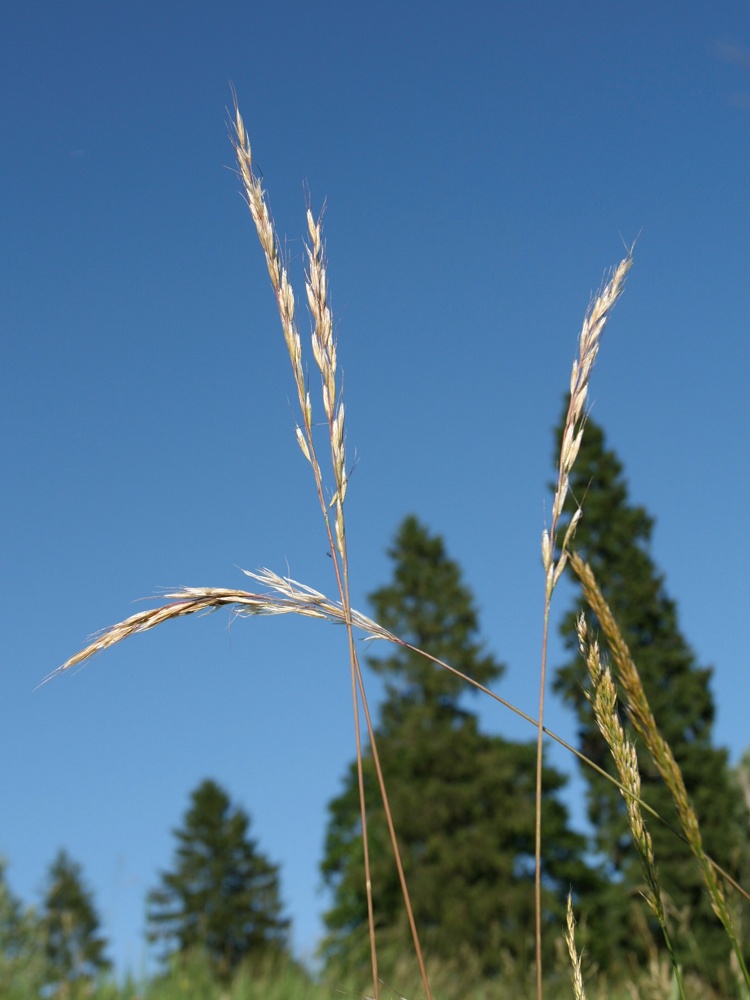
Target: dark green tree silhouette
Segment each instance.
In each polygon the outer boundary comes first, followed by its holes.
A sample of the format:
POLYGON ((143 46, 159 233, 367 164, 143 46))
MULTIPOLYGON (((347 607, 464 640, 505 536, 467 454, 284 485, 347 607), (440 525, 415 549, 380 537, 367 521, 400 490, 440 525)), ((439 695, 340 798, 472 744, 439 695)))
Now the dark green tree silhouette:
POLYGON ((58 996, 69 995, 75 986, 88 982, 112 966, 106 954, 107 941, 100 933, 100 920, 95 908, 92 896, 83 881, 81 866, 70 858, 64 850, 60 850, 48 871, 47 882, 41 913, 41 928, 48 968, 47 975, 58 996))
MULTIPOLYGON (((714 704, 710 686, 711 668, 700 666, 679 628, 677 609, 649 552, 654 521, 644 508, 630 501, 622 464, 615 453, 607 448, 603 430, 589 418, 570 484, 566 512, 568 518, 579 502, 584 512, 572 545, 590 566, 630 648, 657 723, 674 753, 700 821, 706 851, 730 870, 736 858, 737 813, 743 806, 729 772, 726 752, 712 744, 714 704)), ((640 866, 628 832, 623 801, 617 789, 585 767, 589 818, 593 826, 593 846, 605 865, 607 881, 598 900, 592 902, 612 956, 638 955, 637 940, 644 941, 640 866)), ((658 872, 673 916, 681 961, 713 976, 727 963, 728 941, 711 910, 698 870, 687 847, 659 822, 649 820, 658 872)), ((575 618, 583 599, 577 587, 574 606, 560 627, 572 659, 556 672, 555 688, 577 712, 580 751, 614 775, 609 753, 599 733, 586 694, 588 682, 576 643, 575 618)), ((651 759, 630 728, 625 710, 621 708, 623 721, 638 749, 644 799, 679 829, 675 807, 651 759)))
MULTIPOLYGON (((390 646, 385 655, 368 663, 386 678, 386 698, 381 710, 376 737, 421 942, 427 954, 446 960, 469 957, 487 975, 499 970, 505 956, 533 962, 533 905, 535 744, 511 742, 480 732, 476 718, 464 705, 465 682, 409 650, 390 646)), ((376 619, 399 637, 439 657, 485 685, 501 676, 503 666, 484 650, 478 638, 478 618, 471 591, 463 584, 459 565, 447 556, 443 543, 412 516, 403 521, 389 554, 393 564, 393 582, 370 595, 376 619)), ((322 951, 330 964, 367 967, 367 917, 356 765, 351 765, 341 794, 331 802, 322 874, 333 895, 333 905, 324 916, 328 932, 322 951)), ((364 759, 375 913, 379 943, 385 955, 405 952, 411 942, 370 753, 364 759)), ((549 767, 545 774, 544 820, 547 849, 543 860, 546 916, 560 926, 563 897, 571 884, 585 891, 594 878, 581 859, 583 839, 569 829, 566 811, 556 794, 565 779, 549 767)))
POLYGON ((45 983, 44 941, 36 914, 23 906, 22 902, 15 896, 7 882, 5 860, 0 856, 0 995, 4 998, 24 998, 37 995, 45 983))
POLYGON ((215 781, 205 780, 194 791, 182 827, 174 831, 177 846, 172 870, 161 873, 161 884, 148 895, 148 939, 164 945, 164 958, 203 950, 220 978, 227 979, 244 959, 280 954, 286 952, 289 921, 283 917, 279 893, 279 869, 258 850, 257 843, 249 837, 250 818, 244 810, 232 805, 226 792, 215 781))

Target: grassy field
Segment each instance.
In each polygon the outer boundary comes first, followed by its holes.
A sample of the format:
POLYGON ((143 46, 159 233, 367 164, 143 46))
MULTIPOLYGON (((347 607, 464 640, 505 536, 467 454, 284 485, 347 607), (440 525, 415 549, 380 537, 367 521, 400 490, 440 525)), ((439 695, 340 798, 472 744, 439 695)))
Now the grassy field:
MULTIPOLYGON (((268 969, 248 967, 240 970, 230 983, 220 983, 213 979, 209 964, 196 957, 160 977, 142 981, 132 978, 120 983, 83 984, 60 995, 72 1000, 237 1000, 371 1000, 371 992, 360 993, 345 977, 328 976, 321 980, 314 979, 303 969, 291 963, 268 969)), ((473 978, 470 962, 457 962, 452 966, 426 962, 433 995, 441 1000, 531 1000, 537 994, 534 967, 522 970, 509 967, 504 975, 490 981, 473 978)), ((587 977, 586 994, 590 1000, 668 1000, 679 995, 669 960, 654 961, 623 984, 611 984, 595 976, 587 977)), ((395 964, 379 985, 384 1000, 416 1000, 422 995, 420 974, 414 963, 401 962, 395 964)), ((544 981, 544 996, 550 1000, 567 1000, 574 995, 567 958, 561 949, 556 969, 548 971, 544 981)), ((715 993, 703 983, 688 979, 685 992, 693 1000, 718 1000, 726 994, 715 993)), ((3 995, 6 1000, 27 1000, 39 994, 15 990, 3 995)))

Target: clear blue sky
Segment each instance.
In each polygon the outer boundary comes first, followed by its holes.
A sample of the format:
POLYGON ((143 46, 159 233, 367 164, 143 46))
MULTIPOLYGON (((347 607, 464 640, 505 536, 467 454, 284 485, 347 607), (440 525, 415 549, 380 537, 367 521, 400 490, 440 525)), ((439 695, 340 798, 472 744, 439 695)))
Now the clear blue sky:
MULTIPOLYGON (((299 298, 306 187, 317 212, 325 199, 330 278, 348 406, 348 449, 359 460, 347 500, 355 605, 389 576, 385 549, 403 515, 412 511, 443 536, 478 598, 486 642, 509 666, 500 693, 535 712, 543 593, 539 538, 549 510, 552 438, 589 294, 637 236, 636 263, 605 338, 592 386, 593 410, 625 464, 633 494, 658 519, 653 550, 701 662, 715 664, 716 738, 736 759, 749 743, 750 682, 744 637, 748 605, 750 187, 749 3, 511 3, 165 3, 77 2, 15 4, 4 16, 0 45, 3 602, 0 844, 13 890, 32 903, 55 851, 63 845, 84 866, 119 967, 142 965, 144 896, 172 857, 172 834, 198 781, 211 776, 250 811, 261 848, 282 865, 283 892, 300 954, 313 949, 326 898, 318 890, 326 806, 354 750, 344 633, 311 621, 190 619, 133 639, 73 675, 34 691, 36 683, 101 628, 144 606, 131 603, 174 585, 244 586, 238 567, 269 566, 332 594, 335 588, 309 472, 294 440, 294 393, 267 273, 232 167, 226 111, 234 84, 281 233, 287 237, 299 298)), ((512 717, 488 707, 484 724, 509 736, 534 736, 512 717)), ((551 702, 549 724, 570 736, 568 713, 551 702)))

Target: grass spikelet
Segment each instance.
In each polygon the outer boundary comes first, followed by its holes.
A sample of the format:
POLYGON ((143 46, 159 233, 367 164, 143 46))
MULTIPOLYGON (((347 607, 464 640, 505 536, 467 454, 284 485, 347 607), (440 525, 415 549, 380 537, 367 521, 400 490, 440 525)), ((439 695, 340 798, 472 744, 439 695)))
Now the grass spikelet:
POLYGON ((237 589, 205 587, 186 587, 164 594, 171 603, 140 612, 97 633, 90 643, 45 678, 42 683, 82 663, 88 659, 135 634, 147 631, 170 620, 195 614, 210 613, 227 607, 240 616, 262 616, 292 614, 327 620, 336 624, 345 624, 349 621, 372 638, 395 638, 373 620, 352 608, 347 613, 341 605, 330 600, 321 593, 287 577, 281 577, 266 568, 258 573, 242 571, 268 588, 266 593, 253 593, 237 589))
POLYGON ((580 448, 585 424, 585 410, 591 373, 598 353, 607 320, 624 289, 625 280, 633 262, 631 250, 614 271, 610 279, 600 291, 587 310, 578 343, 578 354, 573 365, 570 383, 570 395, 558 464, 558 475, 553 501, 550 530, 543 533, 543 557, 549 593, 553 590, 565 567, 567 549, 581 515, 580 509, 575 512, 568 526, 557 564, 554 560, 556 528, 568 493, 570 475, 580 448))
POLYGON ((569 893, 567 898, 565 939, 572 968, 571 976, 574 996, 575 1000, 587 1000, 583 982, 582 969, 582 957, 578 952, 575 940, 575 928, 576 924, 572 902, 572 893, 569 893))

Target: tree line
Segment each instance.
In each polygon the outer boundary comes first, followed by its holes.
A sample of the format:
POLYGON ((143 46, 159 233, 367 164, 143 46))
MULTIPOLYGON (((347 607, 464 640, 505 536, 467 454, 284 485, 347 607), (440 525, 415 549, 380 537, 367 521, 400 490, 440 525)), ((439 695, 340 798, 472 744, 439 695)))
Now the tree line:
MULTIPOLYGON (((470 963, 480 976, 497 976, 510 964, 522 969, 533 961, 535 745, 482 731, 464 682, 403 646, 393 647, 367 662, 386 682, 375 728, 379 753, 423 949, 434 959, 470 963)), ((649 552, 654 519, 631 500, 622 464, 593 420, 589 420, 572 479, 566 517, 585 496, 584 515, 576 531, 576 549, 594 570, 637 663, 652 709, 673 751, 698 814, 707 852, 737 879, 747 875, 749 861, 750 764, 733 772, 725 750, 715 745, 711 668, 700 664, 680 630, 677 609, 649 552)), ((259 956, 288 955, 290 922, 282 912, 278 869, 250 835, 250 816, 213 780, 204 780, 194 791, 176 838, 174 861, 147 898, 147 936, 167 963, 200 948, 219 978, 229 978, 244 961, 259 956)), ((661 948, 659 931, 641 902, 642 873, 629 835, 622 794, 594 770, 583 768, 590 834, 573 829, 563 797, 566 775, 546 767, 542 808, 544 919, 549 926, 562 926, 566 896, 572 888, 582 919, 581 939, 592 962, 615 978, 626 975, 661 948)), ((483 646, 475 600, 442 540, 411 514, 403 521, 388 552, 393 578, 370 595, 373 617, 393 633, 485 685, 498 683, 506 667, 483 646)), ((14 975, 32 976, 61 995, 70 984, 105 973, 110 966, 98 916, 78 865, 62 851, 49 869, 45 898, 38 913, 25 909, 10 891, 0 866, 0 994, 14 975)), ((330 896, 320 953, 327 970, 366 975, 370 958, 356 763, 352 763, 330 808, 321 872, 330 896)), ((659 874, 678 941, 680 963, 722 988, 729 945, 710 907, 688 848, 669 828, 653 820, 650 827, 659 874)), ((373 897, 380 952, 394 958, 408 950, 410 938, 370 751, 364 757, 373 897)), ((577 645, 574 622, 581 596, 576 592, 561 630, 571 658, 556 671, 555 689, 577 714, 579 749, 605 772, 616 773, 595 724, 577 645)), ((644 800, 671 823, 675 808, 646 754, 639 758, 644 800)))
MULTIPOLYGON (((281 912, 278 866, 271 863, 249 834, 250 816, 214 780, 206 779, 193 791, 182 825, 173 831, 176 842, 172 868, 161 872, 159 885, 147 894, 147 940, 157 946, 166 968, 176 958, 200 950, 218 979, 227 980, 245 959, 287 955, 290 922, 281 912)), ((81 866, 62 849, 49 868, 40 909, 25 908, 8 886, 4 861, 0 863, 0 996, 10 996, 22 987, 27 996, 43 990, 64 997, 74 988, 94 981, 110 970, 111 963, 92 894, 85 883, 81 866)))

